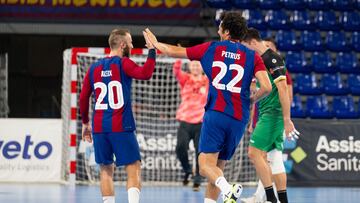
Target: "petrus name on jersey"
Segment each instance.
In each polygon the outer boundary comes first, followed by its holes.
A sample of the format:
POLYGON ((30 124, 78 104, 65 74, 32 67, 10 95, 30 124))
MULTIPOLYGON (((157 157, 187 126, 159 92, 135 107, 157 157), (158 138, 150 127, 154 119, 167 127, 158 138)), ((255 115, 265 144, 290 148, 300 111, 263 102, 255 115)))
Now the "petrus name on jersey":
POLYGON ((221 56, 224 57, 232 59, 239 60, 240 58, 240 54, 230 52, 222 51, 222 52, 221 56))

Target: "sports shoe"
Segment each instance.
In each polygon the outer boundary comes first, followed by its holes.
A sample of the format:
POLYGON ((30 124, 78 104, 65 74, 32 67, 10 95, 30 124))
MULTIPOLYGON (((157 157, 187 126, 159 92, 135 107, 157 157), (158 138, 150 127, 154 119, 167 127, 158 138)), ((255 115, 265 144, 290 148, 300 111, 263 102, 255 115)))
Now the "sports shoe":
POLYGON ((189 178, 191 174, 192 176, 192 173, 185 173, 183 183, 184 186, 187 186, 189 182, 189 178))
POLYGON ((223 202, 226 203, 236 203, 236 201, 240 196, 243 190, 242 186, 239 184, 233 184, 231 190, 228 194, 223 194, 223 202))
POLYGON ((193 186, 193 191, 197 192, 200 191, 200 184, 198 183, 194 183, 193 186))

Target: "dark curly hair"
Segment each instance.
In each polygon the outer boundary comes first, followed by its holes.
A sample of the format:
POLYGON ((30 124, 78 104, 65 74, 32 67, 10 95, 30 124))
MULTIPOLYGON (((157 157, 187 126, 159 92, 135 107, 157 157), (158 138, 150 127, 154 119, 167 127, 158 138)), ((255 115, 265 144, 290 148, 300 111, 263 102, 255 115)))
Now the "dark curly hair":
POLYGON ((260 33, 257 29, 253 28, 249 28, 243 38, 243 41, 248 42, 252 40, 253 39, 254 39, 258 41, 262 41, 260 33))
POLYGON ((246 33, 247 29, 247 23, 245 18, 243 16, 242 18, 242 13, 238 11, 227 11, 222 13, 220 18, 221 22, 221 24, 220 26, 222 27, 223 31, 228 30, 230 35, 231 39, 237 40, 241 40, 246 33))

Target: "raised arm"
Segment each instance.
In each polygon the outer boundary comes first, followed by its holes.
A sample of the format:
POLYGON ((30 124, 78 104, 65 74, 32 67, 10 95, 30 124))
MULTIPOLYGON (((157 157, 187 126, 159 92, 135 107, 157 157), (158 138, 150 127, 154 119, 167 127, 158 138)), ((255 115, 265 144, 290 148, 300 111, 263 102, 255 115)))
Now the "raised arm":
POLYGON ((210 44, 209 42, 192 47, 186 48, 168 44, 160 42, 158 42, 156 36, 147 28, 145 31, 149 40, 155 47, 157 49, 162 53, 166 55, 171 57, 182 58, 187 58, 191 60, 199 60, 199 62, 210 44))
POLYGON ((256 53, 255 55, 254 68, 254 74, 256 78, 260 85, 260 87, 259 89, 251 98, 252 103, 255 103, 265 97, 271 92, 272 88, 268 75, 266 71, 264 63, 260 56, 256 53))
POLYGON ((142 80, 146 80, 150 79, 154 71, 155 67, 155 63, 156 54, 155 49, 149 49, 148 57, 144 65, 142 66, 137 65, 137 64, 130 59, 126 57, 125 56, 122 60, 122 66, 125 73, 129 76, 136 79, 142 80))
POLYGON ((181 87, 182 86, 183 86, 188 79, 189 77, 189 75, 185 73, 181 70, 182 61, 180 59, 176 61, 173 66, 173 72, 177 80, 179 81, 181 87))

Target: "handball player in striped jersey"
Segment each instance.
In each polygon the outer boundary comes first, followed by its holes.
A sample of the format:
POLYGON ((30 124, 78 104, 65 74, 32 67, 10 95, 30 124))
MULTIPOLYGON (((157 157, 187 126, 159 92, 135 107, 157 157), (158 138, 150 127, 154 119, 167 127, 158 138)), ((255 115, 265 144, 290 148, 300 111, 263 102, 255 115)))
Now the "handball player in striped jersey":
POLYGON ((124 166, 127 173, 127 183, 128 199, 129 203, 139 203, 140 193, 140 183, 141 175, 139 146, 135 134, 135 122, 133 117, 131 101, 131 87, 132 79, 147 80, 151 78, 155 67, 155 61, 156 53, 154 47, 149 41, 145 32, 143 32, 147 48, 149 48, 148 57, 143 67, 139 66, 129 58, 130 52, 133 47, 130 32, 124 29, 114 29, 109 36, 109 43, 111 51, 109 56, 99 60, 91 65, 85 76, 80 96, 80 109, 82 117, 83 127, 83 139, 89 142, 94 141, 95 159, 96 163, 100 165, 100 185, 103 198, 103 203, 115 203, 113 178, 114 170, 114 154, 116 158, 115 166, 124 166), (95 103, 93 107, 92 124, 89 121, 89 100, 92 94, 95 96, 95 103))

